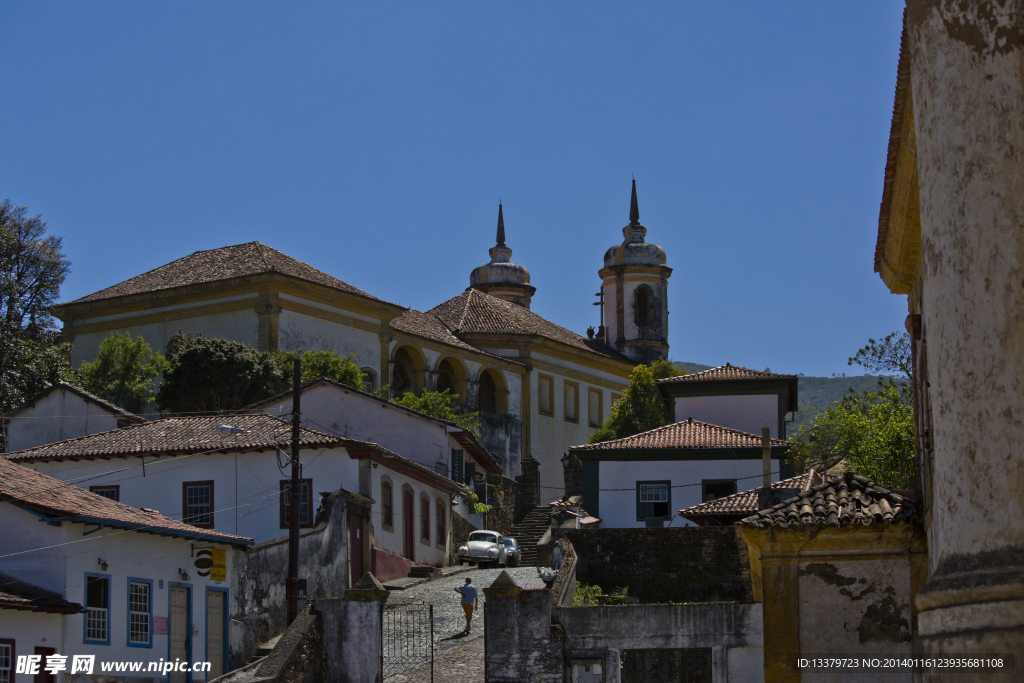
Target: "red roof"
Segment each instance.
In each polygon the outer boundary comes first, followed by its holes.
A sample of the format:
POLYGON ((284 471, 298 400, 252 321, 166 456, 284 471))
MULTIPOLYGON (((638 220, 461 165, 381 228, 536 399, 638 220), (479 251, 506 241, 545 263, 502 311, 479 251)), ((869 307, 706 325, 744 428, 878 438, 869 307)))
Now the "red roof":
POLYGON ((199 528, 167 517, 155 511, 131 507, 0 458, 0 501, 8 502, 50 519, 90 524, 103 524, 107 526, 180 537, 202 539, 234 545, 252 545, 252 539, 199 528))
MULTIPOLYGON (((758 511, 758 495, 760 487, 747 490, 689 507, 678 511, 680 516, 689 519, 693 517, 713 517, 717 516, 730 517, 741 516, 745 517, 758 511)), ((802 491, 821 483, 821 478, 812 471, 791 478, 771 483, 771 489, 794 489, 802 491)))
POLYGON ((80 604, 67 601, 61 594, 44 589, 20 580, 7 574, 0 573, 0 609, 5 609, 62 614, 72 614, 86 611, 80 604))
MULTIPOLYGON (((760 448, 762 444, 762 436, 691 419, 685 420, 622 439, 573 447, 573 451, 613 450, 632 449, 699 449, 760 448)), ((772 438, 771 447, 785 448, 791 446, 789 441, 772 438)))
POLYGON ((727 364, 697 373, 683 375, 657 380, 658 384, 671 384, 687 382, 700 382, 717 381, 774 379, 791 380, 797 379, 797 375, 771 373, 771 372, 753 370, 739 366, 734 366, 727 364))

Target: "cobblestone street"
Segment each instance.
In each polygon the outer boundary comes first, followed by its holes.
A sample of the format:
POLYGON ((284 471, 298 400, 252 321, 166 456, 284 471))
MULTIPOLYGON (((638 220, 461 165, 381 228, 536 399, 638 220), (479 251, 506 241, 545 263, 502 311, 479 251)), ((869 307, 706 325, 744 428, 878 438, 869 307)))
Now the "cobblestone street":
MULTIPOLYGON (((447 578, 428 582, 403 591, 391 592, 387 605, 434 605, 434 624, 435 680, 456 683, 483 682, 483 638, 485 611, 485 598, 482 591, 504 570, 498 569, 476 569, 447 578), (463 585, 466 577, 470 577, 479 592, 480 607, 473 619, 470 635, 461 634, 465 626, 464 614, 460 605, 461 597, 453 588, 463 585)), ((400 673, 394 671, 394 667, 385 665, 390 675, 388 683, 400 683, 430 680, 430 665, 415 665, 400 673)), ((526 589, 544 588, 535 566, 507 569, 517 584, 526 589)))

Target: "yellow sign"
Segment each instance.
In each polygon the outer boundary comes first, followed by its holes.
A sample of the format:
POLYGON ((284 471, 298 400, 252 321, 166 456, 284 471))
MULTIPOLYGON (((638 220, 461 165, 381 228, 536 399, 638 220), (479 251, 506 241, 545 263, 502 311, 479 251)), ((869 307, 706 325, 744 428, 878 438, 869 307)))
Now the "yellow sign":
POLYGON ((210 579, 216 581, 226 581, 226 551, 222 549, 211 549, 211 558, 213 562, 210 572, 210 579))

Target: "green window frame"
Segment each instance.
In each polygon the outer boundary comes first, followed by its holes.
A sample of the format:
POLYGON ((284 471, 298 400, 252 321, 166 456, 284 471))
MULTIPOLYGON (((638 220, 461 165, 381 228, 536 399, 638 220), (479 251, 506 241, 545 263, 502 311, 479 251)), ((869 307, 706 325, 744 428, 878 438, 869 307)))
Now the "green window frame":
POLYGON ((637 521, 660 520, 667 520, 671 518, 671 480, 656 480, 652 481, 636 481, 636 503, 637 521))

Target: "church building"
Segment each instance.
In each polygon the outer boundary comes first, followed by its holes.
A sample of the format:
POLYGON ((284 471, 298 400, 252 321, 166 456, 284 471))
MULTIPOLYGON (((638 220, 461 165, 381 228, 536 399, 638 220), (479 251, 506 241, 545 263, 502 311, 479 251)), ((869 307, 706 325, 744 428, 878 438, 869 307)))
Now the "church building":
POLYGON ((472 270, 468 289, 424 313, 390 303, 258 242, 200 251, 56 308, 66 339, 74 341, 73 365, 95 358, 100 342, 115 330, 141 336, 156 350, 163 352, 168 338, 180 330, 238 341, 265 350, 329 349, 343 355, 352 354, 366 376, 368 391, 390 384, 393 394, 451 389, 463 409, 480 411, 481 443, 499 460, 507 477, 521 474, 524 460, 537 461, 542 499, 559 497, 563 488, 561 458, 571 446, 583 444, 602 423, 626 386, 633 367, 668 353, 667 280, 671 273, 663 249, 645 241, 647 229, 641 225, 634 180, 628 225, 622 229, 624 241, 608 250, 599 273, 603 284, 602 323, 596 334, 579 335, 530 311, 534 289, 527 268, 511 262, 512 249, 506 245, 503 211, 499 204, 496 244, 489 251, 490 261, 472 270))

